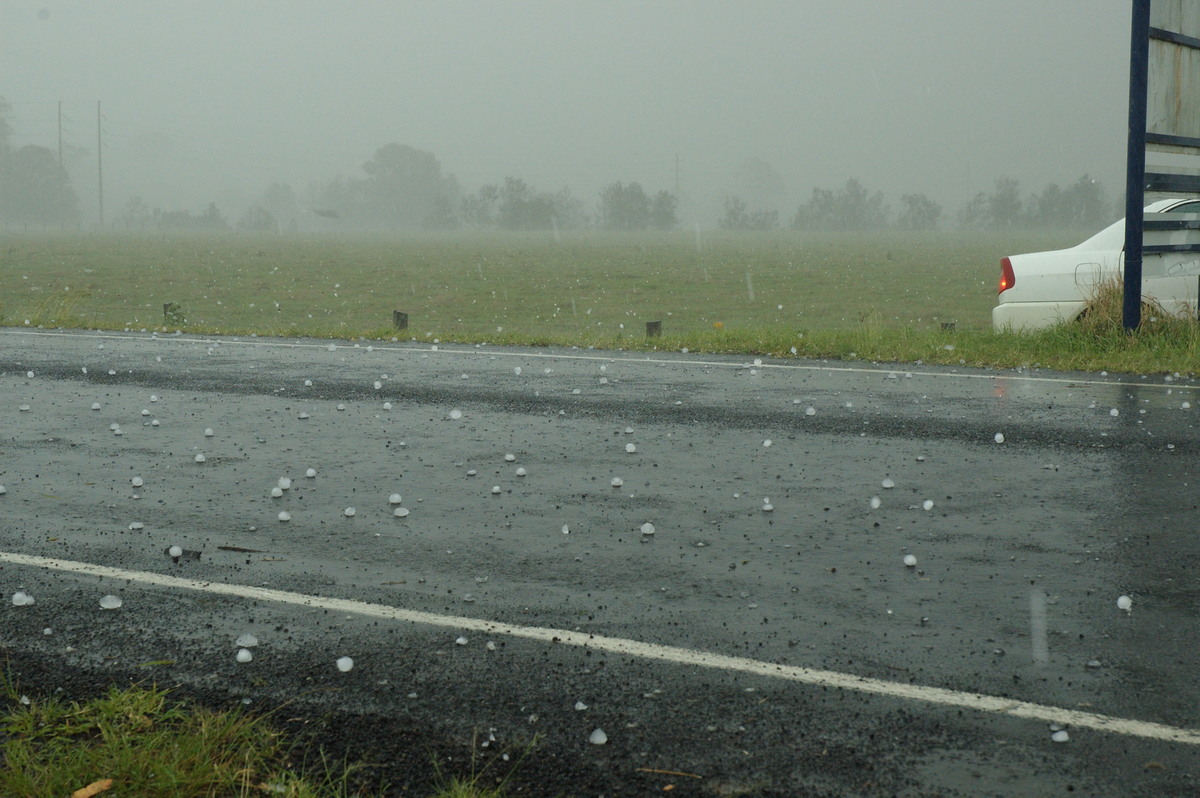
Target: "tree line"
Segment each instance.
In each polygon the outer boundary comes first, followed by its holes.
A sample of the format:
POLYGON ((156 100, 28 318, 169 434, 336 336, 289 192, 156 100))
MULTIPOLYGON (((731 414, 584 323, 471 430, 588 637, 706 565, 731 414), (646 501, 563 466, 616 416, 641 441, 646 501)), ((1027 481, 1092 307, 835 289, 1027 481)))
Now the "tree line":
MULTIPOLYGON (((135 230, 156 230, 277 232, 313 224, 301 220, 306 212, 352 229, 407 230, 565 230, 591 228, 615 231, 673 230, 679 226, 679 197, 665 190, 647 190, 638 182, 615 181, 604 186, 591 204, 573 194, 567 187, 548 193, 512 176, 467 193, 432 153, 394 142, 378 148, 356 176, 340 176, 311 185, 305 210, 290 185, 273 182, 247 211, 231 223, 213 203, 199 213, 150 207, 138 196, 128 200, 118 216, 118 223, 135 230)), ((776 208, 752 208, 737 195, 726 195, 718 227, 728 230, 761 231, 788 228, 801 231, 932 230, 955 224, 961 229, 1060 228, 1096 229, 1123 215, 1123 197, 1112 203, 1099 182, 1085 175, 1064 188, 1052 182, 1038 192, 1023 196, 1018 181, 1007 176, 997 179, 991 191, 979 191, 949 219, 940 205, 922 193, 902 194, 895 210, 881 192, 870 190, 854 177, 838 188, 818 187, 785 219, 776 208)), ((50 149, 35 145, 11 146, 10 106, 0 97, 0 223, 75 226, 81 222, 79 202, 66 172, 50 149)))
POLYGON ((54 153, 48 148, 35 145, 13 147, 11 142, 12 128, 7 119, 12 107, 0 97, 0 221, 11 224, 28 224, 66 226, 77 226, 81 219, 78 198, 65 171, 54 153))

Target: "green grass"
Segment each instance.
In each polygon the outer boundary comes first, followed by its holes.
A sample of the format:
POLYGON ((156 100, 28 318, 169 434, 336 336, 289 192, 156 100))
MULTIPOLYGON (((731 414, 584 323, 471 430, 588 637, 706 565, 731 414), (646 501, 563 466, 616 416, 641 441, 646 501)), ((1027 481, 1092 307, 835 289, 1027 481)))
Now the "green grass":
POLYGON ((296 775, 285 768, 287 753, 282 736, 271 728, 267 720, 234 711, 217 712, 170 701, 166 691, 155 688, 112 688, 104 696, 85 702, 67 702, 54 698, 23 703, 15 699, 0 723, 3 745, 3 767, 0 771, 0 794, 14 798, 69 795, 92 784, 111 779, 114 794, 146 797, 239 796, 270 792, 295 798, 349 795, 344 777, 331 770, 315 779, 296 775))
POLYGON ((1031 335, 994 335, 989 328, 1001 255, 1071 245, 1083 236, 1075 232, 813 234, 780 231, 766 234, 704 233, 700 242, 692 232, 611 235, 595 232, 564 234, 508 234, 376 236, 12 235, 0 239, 0 322, 12 325, 109 329, 181 329, 192 333, 385 339, 396 337, 473 343, 582 346, 616 349, 651 349, 986 366, 1165 372, 1194 370, 1197 357, 1195 330, 1143 330, 1134 336, 1100 334, 1092 328, 1062 329, 1031 335), (408 312, 410 328, 402 333, 391 328, 392 310, 408 312), (662 338, 646 338, 647 321, 662 321, 662 338))
MULTIPOLYGON (((34 699, 25 698, 7 681, 0 700, 0 794, 8 798, 68 796, 93 784, 97 796, 115 795, 145 798, 218 798, 271 795, 287 798, 340 798, 381 795, 386 785, 370 789, 362 787, 364 766, 329 761, 322 751, 302 752, 271 724, 271 716, 254 716, 239 710, 215 711, 173 699, 168 691, 152 686, 112 687, 97 699, 69 702, 60 698, 34 699)), ((430 798, 502 798, 513 774, 537 744, 534 739, 502 775, 491 771, 491 763, 480 770, 472 760, 470 773, 446 774, 434 760, 430 798)))

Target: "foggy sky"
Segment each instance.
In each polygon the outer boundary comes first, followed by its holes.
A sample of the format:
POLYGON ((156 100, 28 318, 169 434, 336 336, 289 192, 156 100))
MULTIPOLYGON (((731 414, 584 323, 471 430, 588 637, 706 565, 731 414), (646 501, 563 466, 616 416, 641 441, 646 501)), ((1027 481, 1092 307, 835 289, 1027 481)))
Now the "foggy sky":
POLYGON ((103 101, 105 200, 110 221, 132 194, 165 209, 201 209, 213 200, 233 219, 274 181, 290 183, 303 203, 310 181, 362 175, 361 164, 390 141, 433 152, 467 192, 511 174, 546 192, 567 186, 591 208, 602 184, 638 180, 649 190, 676 190, 676 158, 684 222, 711 220, 723 192, 752 193, 740 165, 751 157, 770 164, 783 180, 782 215, 786 220, 814 186, 838 188, 853 176, 897 205, 899 193, 923 192, 944 204, 947 216, 1002 174, 1019 179, 1023 195, 1090 173, 1115 197, 1123 186, 1129 35, 1128 0, 779 0, 654 0, 453 2, 253 0, 0 1, 0 92, 13 106, 14 143, 57 147, 57 102, 64 102, 66 145, 86 150, 71 168, 86 220, 95 218, 96 101, 103 101))

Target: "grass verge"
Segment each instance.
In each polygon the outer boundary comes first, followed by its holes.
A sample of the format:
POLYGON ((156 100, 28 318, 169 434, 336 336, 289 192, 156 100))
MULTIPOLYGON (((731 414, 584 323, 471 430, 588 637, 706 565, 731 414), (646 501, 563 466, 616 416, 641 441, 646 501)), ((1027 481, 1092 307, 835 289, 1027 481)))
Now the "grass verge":
POLYGON ((147 798, 183 798, 217 796, 279 795, 294 798, 337 798, 365 794, 350 788, 356 767, 324 760, 300 775, 287 767, 291 753, 282 734, 271 726, 269 717, 256 717, 236 710, 216 711, 171 700, 167 691, 153 686, 111 687, 104 695, 85 702, 68 702, 58 698, 32 699, 7 690, 9 704, 0 722, 3 766, 0 770, 0 794, 10 798, 41 798, 45 796, 102 796, 111 789, 113 795, 135 795, 147 798))

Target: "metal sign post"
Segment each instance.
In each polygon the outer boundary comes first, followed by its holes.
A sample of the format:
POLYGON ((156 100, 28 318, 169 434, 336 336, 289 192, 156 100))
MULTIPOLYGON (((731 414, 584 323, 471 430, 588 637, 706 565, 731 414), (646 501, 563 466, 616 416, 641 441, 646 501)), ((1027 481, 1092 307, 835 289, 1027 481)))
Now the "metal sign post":
POLYGON ((1128 332, 1140 326, 1142 276, 1156 277, 1200 275, 1200 213, 1144 213, 1148 191, 1173 197, 1200 196, 1200 3, 1196 0, 1132 0, 1127 164, 1123 326, 1128 332))

